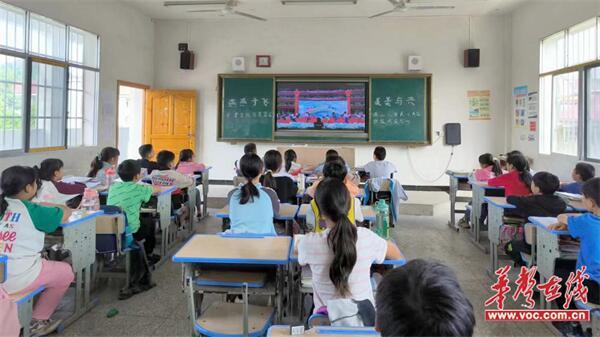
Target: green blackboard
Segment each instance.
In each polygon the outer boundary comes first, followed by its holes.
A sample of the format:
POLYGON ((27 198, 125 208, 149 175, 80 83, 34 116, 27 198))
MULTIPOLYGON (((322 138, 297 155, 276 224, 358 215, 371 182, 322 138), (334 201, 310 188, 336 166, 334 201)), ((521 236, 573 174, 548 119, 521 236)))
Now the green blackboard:
POLYGON ((370 120, 370 142, 430 143, 429 125, 430 121, 428 93, 428 77, 372 77, 370 100, 371 109, 370 120))
POLYGON ((273 77, 254 77, 252 78, 223 78, 221 93, 220 139, 225 140, 272 140, 274 120, 273 111, 273 77))

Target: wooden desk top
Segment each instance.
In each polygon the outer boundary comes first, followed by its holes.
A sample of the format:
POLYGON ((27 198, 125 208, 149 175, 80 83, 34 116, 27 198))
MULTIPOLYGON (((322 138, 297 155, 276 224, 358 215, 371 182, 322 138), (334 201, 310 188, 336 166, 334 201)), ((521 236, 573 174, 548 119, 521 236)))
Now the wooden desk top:
POLYGON ((95 218, 105 213, 102 211, 87 212, 81 211, 75 211, 71 216, 67 222, 61 225, 62 228, 67 228, 75 226, 84 222, 95 218))
MULTIPOLYGON (((325 336, 346 337, 377 336, 381 335, 371 327, 363 328, 332 327, 315 327, 312 329, 306 330, 304 334, 295 337, 308 336, 325 336)), ((270 327, 267 333, 267 337, 286 337, 290 336, 290 326, 276 325, 270 327)))
POLYGON ((288 263, 290 254, 291 238, 286 236, 276 237, 241 237, 241 235, 207 235, 195 234, 173 257, 173 262, 180 263, 208 263, 241 264, 283 265, 288 263))
POLYGON ((553 224, 557 224, 557 218, 553 217, 529 217, 528 219, 530 223, 541 229, 556 235, 569 235, 568 231, 564 231, 550 230, 548 227, 553 224))
POLYGON ((583 204, 583 202, 579 200, 569 200, 568 203, 568 205, 578 212, 588 212, 588 211, 583 204))

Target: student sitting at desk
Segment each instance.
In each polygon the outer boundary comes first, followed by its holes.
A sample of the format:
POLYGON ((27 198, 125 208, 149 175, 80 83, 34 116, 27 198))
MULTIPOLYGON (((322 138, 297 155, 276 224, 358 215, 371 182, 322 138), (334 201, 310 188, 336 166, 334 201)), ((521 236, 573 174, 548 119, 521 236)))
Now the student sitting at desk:
MULTIPOLYGON (((549 172, 538 172, 532 177, 531 189, 534 195, 521 197, 515 196, 509 196, 506 202, 517 207, 513 209, 506 209, 503 213, 507 216, 516 216, 526 219, 531 216, 546 217, 553 217, 564 212, 567 206, 563 199, 558 196, 554 195, 560 185, 559 178, 549 172)), ((521 253, 531 254, 531 246, 524 241, 515 239, 505 245, 505 251, 517 265, 524 266, 527 264, 522 260, 521 253)))
POLYGON ((285 171, 289 173, 290 175, 295 177, 302 173, 302 165, 296 162, 297 160, 297 155, 295 151, 291 149, 287 149, 284 154, 285 164, 285 171))
POLYGON ((61 182, 64 176, 63 167, 64 165, 61 159, 46 159, 42 161, 38 170, 38 174, 42 183, 38 191, 37 199, 57 204, 67 204, 73 208, 77 208, 81 200, 82 199, 77 197, 83 195, 86 188, 85 184, 77 182, 69 183, 61 182))
POLYGON ((505 193, 505 197, 514 196, 526 196, 531 194, 530 186, 532 179, 529 169, 529 165, 526 158, 522 155, 516 154, 508 155, 507 162, 507 167, 509 172, 494 178, 488 180, 488 186, 504 187, 505 193))
POLYGON ((279 202, 276 194, 273 190, 261 187, 260 180, 263 170, 263 163, 258 155, 251 153, 243 156, 239 161, 240 170, 243 176, 247 180, 246 184, 233 190, 229 195, 230 229, 231 233, 251 233, 260 234, 277 235, 273 223, 274 215, 278 213, 279 209, 279 202), (269 194, 268 190, 274 193, 269 194))
MULTIPOLYGON (((153 254, 156 243, 154 223, 150 217, 140 218, 140 211, 142 204, 149 201, 153 193, 160 191, 160 188, 138 183, 141 178, 141 168, 136 160, 125 160, 118 167, 118 174, 122 181, 113 183, 110 188, 107 201, 107 205, 111 205, 120 207, 126 215, 128 224, 127 228, 128 234, 132 234, 136 241, 140 242, 144 241, 144 249, 147 257, 150 264, 154 264, 160 261, 160 256, 153 254)), ((136 256, 133 266, 135 270, 133 273, 139 275, 139 279, 132 278, 131 283, 119 293, 119 300, 127 299, 140 292, 148 290, 155 286, 151 281, 150 274, 143 263, 143 257, 136 256)), ((126 242, 127 247, 133 242, 126 242)))
MULTIPOLYGON (((600 178, 592 178, 583 184, 582 189, 583 198, 582 200, 583 204, 590 213, 580 214, 562 214, 558 216, 558 224, 549 227, 555 230, 567 230, 572 237, 580 240, 580 249, 576 264, 572 263, 564 268, 558 269, 554 272, 566 282, 570 273, 583 266, 587 267, 585 273, 589 275, 589 279, 584 280, 584 284, 588 289, 587 298, 589 302, 596 304, 600 304, 600 291, 599 287, 600 279, 600 242, 598 239, 600 236, 600 178)), ((561 309, 564 302, 564 298, 560 298, 557 303, 561 309)))
MULTIPOLYGON (((251 154, 257 154, 257 148, 255 143, 247 143, 244 147, 244 155, 251 154)), ((243 176, 240 169, 239 160, 236 160, 234 164, 234 168, 237 176, 239 177, 243 177, 243 176)))
MULTIPOLYGON (((50 319, 74 278, 74 274, 70 265, 64 262, 49 261, 41 257, 40 253, 44 247, 45 233, 52 233, 63 223, 67 221, 71 214, 71 210, 65 206, 53 207, 43 206, 30 202, 36 194, 39 182, 36 172, 33 168, 21 166, 12 166, 3 171, 0 180, 0 227, 4 231, 0 237, 0 246, 3 253, 8 256, 8 276, 6 282, 1 285, 8 294, 13 294, 21 292, 31 292, 44 285, 45 289, 40 295, 33 309, 33 318, 29 327, 32 335, 45 335, 53 333, 62 321, 50 319)), ((12 328, 2 327, 2 329, 14 330, 9 335, 19 336, 19 324, 11 302, 1 300, 0 315, 14 315, 15 322, 12 328)))
POLYGON ((462 290, 454 272, 448 267, 440 263, 417 259, 409 261, 406 265, 390 271, 384 276, 377 289, 377 321, 375 329, 380 332, 382 337, 411 336, 472 336, 475 324, 472 304, 462 290))
POLYGON ((141 168, 146 169, 146 174, 151 174, 153 170, 158 169, 158 164, 150 159, 155 156, 154 150, 152 144, 144 144, 139 147, 138 151, 140 155, 141 159, 137 160, 141 168))
POLYGON ((503 174, 499 161, 493 157, 493 155, 489 153, 486 153, 479 156, 478 160, 481 168, 476 169, 473 173, 473 177, 478 181, 487 181, 503 174))
MULTIPOLYGON (((347 180, 347 172, 343 161, 340 156, 338 158, 325 164, 324 172, 325 179, 331 178, 332 179, 337 179, 343 182, 348 190, 353 200, 348 213, 348 217, 352 223, 361 222, 365 220, 361 211, 361 204, 360 200, 354 196, 348 187, 349 183, 352 189, 357 186, 347 180)), ((312 185, 309 193, 313 198, 310 203, 310 207, 307 211, 306 218, 306 223, 310 229, 314 228, 316 232, 320 232, 322 227, 325 228, 325 221, 320 217, 315 199, 314 198, 315 191, 318 187, 321 181, 317 181, 312 185), (315 225, 319 223, 319 227, 315 225)))
MULTIPOLYGON (((338 153, 335 149, 330 149, 326 152, 325 161, 316 166, 313 171, 313 174, 319 175, 323 174, 324 165, 329 161, 333 160, 339 157, 340 157, 338 153)), ((350 167, 346 165, 347 171, 350 173, 351 169, 350 167)))
POLYGON ((278 198, 281 203, 295 203, 298 187, 294 180, 286 171, 282 169, 283 160, 281 154, 276 150, 270 150, 265 153, 264 160, 265 169, 266 171, 260 180, 263 185, 276 191, 278 198))
POLYGON ((573 182, 561 184, 560 191, 575 194, 581 194, 582 185, 590 179, 594 178, 595 174, 595 168, 591 164, 580 162, 582 163, 577 163, 575 167, 572 172, 572 176, 573 182))
MULTIPOLYGON (((195 188, 195 180, 191 177, 183 174, 175 170, 175 155, 172 151, 164 150, 158 153, 157 157, 158 169, 154 170, 150 175, 153 185, 174 186, 180 189, 172 194, 172 204, 174 209, 181 210, 181 218, 187 218, 190 210, 186 207, 182 207, 186 198, 181 189, 190 188, 195 188)), ((196 189, 196 206, 199 210, 201 205, 200 202, 199 193, 196 189)))
POLYGON ((106 170, 109 168, 115 168, 118 162, 119 158, 120 152, 117 148, 111 147, 106 147, 101 150, 100 154, 93 159, 90 170, 87 176, 93 178, 98 181, 102 184, 105 184, 106 180, 106 170))
POLYGON ((363 167, 365 171, 369 174, 369 178, 391 178, 393 173, 397 173, 397 169, 393 163, 385 160, 386 156, 386 150, 383 146, 378 146, 374 149, 373 156, 373 161, 369 162, 363 167))
MULTIPOLYGON (((330 156, 324 166, 324 168, 330 163, 339 163, 342 167, 338 165, 329 167, 332 168, 326 172, 323 168, 323 178, 331 177, 340 179, 343 181, 353 197, 355 197, 361 194, 361 191, 357 184, 353 181, 348 173, 348 167, 345 162, 343 158, 338 156, 330 156)), ((313 198, 317 187, 321 180, 317 180, 306 190, 306 194, 313 198)))
POLYGON ((176 167, 177 172, 187 175, 192 175, 197 172, 201 172, 205 170, 205 165, 201 163, 194 162, 194 154, 193 150, 189 149, 181 150, 179 157, 179 161, 176 167))
POLYGON ((357 301, 367 300, 374 306, 374 298, 370 275, 371 265, 375 263, 382 263, 386 259, 402 259, 402 254, 396 245, 381 238, 369 229, 355 226, 349 219, 347 215, 352 204, 352 199, 343 182, 339 179, 327 178, 319 186, 316 192, 316 202, 319 212, 327 224, 327 229, 320 233, 309 233, 298 243, 298 261, 300 265, 307 265, 311 268, 314 296, 314 312, 325 312, 329 301, 337 299, 351 299, 357 301))

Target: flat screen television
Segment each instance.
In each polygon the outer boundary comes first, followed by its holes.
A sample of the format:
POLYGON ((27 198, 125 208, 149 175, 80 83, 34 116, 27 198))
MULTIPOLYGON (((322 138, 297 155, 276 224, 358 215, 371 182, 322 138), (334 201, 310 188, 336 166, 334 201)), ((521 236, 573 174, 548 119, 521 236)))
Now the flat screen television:
POLYGON ((276 84, 276 129, 282 131, 314 131, 312 130, 347 132, 366 132, 367 115, 368 83, 359 81, 321 81, 317 82, 301 81, 283 81, 276 84))

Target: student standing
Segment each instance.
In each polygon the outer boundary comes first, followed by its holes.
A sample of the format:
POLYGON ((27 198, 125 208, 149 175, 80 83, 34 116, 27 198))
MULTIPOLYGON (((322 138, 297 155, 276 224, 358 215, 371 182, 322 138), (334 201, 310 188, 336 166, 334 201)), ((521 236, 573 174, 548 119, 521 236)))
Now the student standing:
POLYGON ((260 180, 263 170, 263 163, 259 156, 253 153, 243 155, 239 162, 241 173, 246 180, 245 184, 235 189, 230 195, 229 201, 230 223, 230 231, 234 233, 249 233, 273 235, 277 235, 273 223, 274 213, 274 206, 278 211, 279 203, 275 198, 276 206, 273 202, 272 199, 262 187, 260 180))
POLYGON ((369 300, 374 306, 374 298, 370 275, 371 264, 381 263, 386 259, 402 259, 402 254, 396 245, 379 237, 369 229, 361 227, 357 228, 347 217, 352 200, 343 182, 338 179, 328 178, 319 185, 316 194, 316 201, 320 214, 326 221, 327 229, 320 233, 309 233, 298 244, 298 260, 300 265, 309 265, 312 272, 315 312, 322 310, 330 300, 344 298, 358 301, 369 300))
POLYGON ((392 178, 392 175, 397 172, 397 169, 393 163, 385 160, 386 156, 386 150, 383 146, 378 146, 374 149, 373 156, 373 161, 369 162, 364 166, 364 170, 369 174, 369 178, 392 178))
MULTIPOLYGON (((9 294, 32 291, 44 285, 45 290, 40 294, 34 306, 31 323, 29 327, 32 335, 46 335, 54 331, 60 324, 61 320, 52 320, 51 317, 74 278, 74 274, 70 265, 64 262, 49 261, 41 257, 40 253, 44 247, 45 234, 55 232, 60 225, 68 220, 72 211, 66 207, 46 207, 30 202, 37 193, 38 183, 38 176, 33 168, 21 166, 12 166, 3 171, 0 180, 0 227, 4 232, 0 239, 0 246, 5 247, 11 246, 11 249, 3 249, 3 254, 8 255, 8 274, 6 282, 1 286, 9 294)), ((10 302, 4 300, 0 312, 10 311, 10 302)), ((12 330, 11 335, 18 335, 18 327, 16 333, 12 330)))

